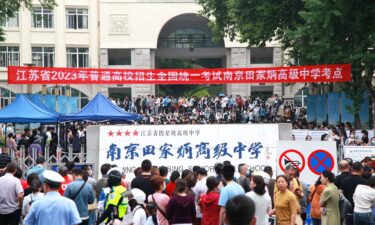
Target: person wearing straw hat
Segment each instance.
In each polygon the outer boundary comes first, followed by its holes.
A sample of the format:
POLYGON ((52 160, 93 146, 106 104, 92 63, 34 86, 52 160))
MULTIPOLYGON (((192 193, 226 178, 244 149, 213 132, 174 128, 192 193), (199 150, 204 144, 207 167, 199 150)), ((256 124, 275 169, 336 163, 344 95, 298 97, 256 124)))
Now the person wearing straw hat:
POLYGON ((79 224, 82 222, 77 208, 74 202, 67 198, 63 197, 59 194, 58 190, 62 182, 64 182, 64 178, 59 174, 51 170, 47 170, 43 172, 44 181, 44 185, 45 197, 41 199, 36 201, 31 205, 30 210, 25 219, 24 222, 25 225, 72 225, 79 224))

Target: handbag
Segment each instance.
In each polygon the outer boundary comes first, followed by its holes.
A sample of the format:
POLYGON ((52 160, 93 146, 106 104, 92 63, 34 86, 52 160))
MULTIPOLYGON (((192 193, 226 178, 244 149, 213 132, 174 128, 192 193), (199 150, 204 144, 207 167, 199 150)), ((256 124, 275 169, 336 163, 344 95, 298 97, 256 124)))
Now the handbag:
POLYGON ((295 224, 298 225, 304 225, 303 219, 302 219, 301 215, 297 214, 295 220, 295 224))

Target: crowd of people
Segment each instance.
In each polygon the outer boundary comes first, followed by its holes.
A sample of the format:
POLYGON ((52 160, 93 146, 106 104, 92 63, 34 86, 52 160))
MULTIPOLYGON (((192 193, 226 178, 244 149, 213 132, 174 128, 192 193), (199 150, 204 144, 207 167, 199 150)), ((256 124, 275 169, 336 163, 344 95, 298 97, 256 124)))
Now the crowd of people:
POLYGON ((125 109, 125 111, 137 113, 143 115, 141 123, 146 124, 201 124, 224 123, 272 123, 289 122, 301 120, 305 118, 306 112, 305 108, 295 106, 287 101, 283 102, 279 96, 276 94, 271 96, 265 101, 257 97, 257 98, 227 95, 210 96, 204 96, 200 98, 194 96, 188 97, 160 96, 148 95, 147 97, 141 96, 132 98, 127 97, 122 101, 118 99, 116 100, 112 99, 112 102, 120 107, 125 109))
MULTIPOLYGON (((375 136, 369 136, 369 132, 365 129, 361 130, 360 134, 357 134, 356 130, 352 127, 351 123, 348 122, 344 123, 340 123, 336 126, 327 126, 327 123, 322 126, 315 127, 313 123, 307 128, 312 131, 327 131, 321 135, 320 140, 323 141, 336 141, 337 145, 346 146, 375 146, 375 136)), ((305 138, 305 141, 312 141, 313 139, 311 135, 307 135, 305 138)), ((295 135, 292 135, 292 140, 296 140, 295 135)), ((299 128, 293 127, 297 130, 299 128)))
MULTIPOLYGON (((45 150, 48 150, 48 156, 56 156, 56 152, 59 145, 63 148, 67 148, 71 144, 73 153, 79 153, 83 150, 81 149, 86 147, 86 126, 89 124, 85 124, 77 126, 69 126, 65 134, 60 131, 59 135, 55 126, 41 126, 35 129, 24 128, 23 133, 16 133, 16 130, 13 124, 9 123, 3 129, 3 134, 6 133, 5 143, 0 143, 0 144, 6 148, 6 151, 12 153, 12 156, 19 158, 21 153, 21 149, 23 148, 25 157, 35 158, 47 156, 45 150)), ((2 137, 1 140, 5 140, 2 137)))
POLYGON ((56 172, 47 169, 44 158, 39 158, 36 166, 27 171, 22 171, 8 154, 2 153, 0 157, 0 224, 24 225, 45 224, 83 224, 168 225, 172 224, 217 225, 267 225, 270 219, 276 219, 277 225, 302 225, 307 218, 306 205, 311 204, 310 214, 313 225, 350 225, 375 224, 375 170, 374 163, 369 156, 361 162, 354 162, 350 159, 345 159, 339 162, 340 175, 336 176, 330 171, 324 171, 318 178, 315 184, 308 186, 299 175, 299 171, 291 164, 287 165, 283 175, 274 176, 272 168, 268 166, 262 171, 251 171, 246 163, 239 164, 237 168, 228 161, 214 164, 216 176, 209 176, 206 168, 195 166, 191 170, 171 171, 165 166, 154 166, 150 160, 142 160, 141 167, 134 169, 134 179, 125 179, 133 174, 126 174, 118 165, 104 164, 100 167, 100 180, 94 180, 93 170, 89 165, 78 166, 71 162, 59 166, 56 172))
MULTIPOLYGON (((51 126, 41 127, 32 130, 28 128, 24 129, 23 133, 16 134, 14 127, 10 124, 4 129, 7 129, 7 137, 4 146, 8 148, 7 152, 12 152, 15 157, 19 157, 20 153, 19 151, 23 146, 25 150, 25 157, 30 156, 30 158, 45 157, 45 147, 49 152, 48 156, 56 156, 56 152, 58 147, 59 136, 60 136, 60 146, 65 149, 69 145, 71 145, 73 153, 80 153, 86 146, 86 128, 90 123, 86 123, 84 124, 80 124, 73 126, 73 125, 66 129, 66 133, 58 135, 55 127, 51 126), (61 138, 65 136, 66 139, 61 138)), ((361 130, 361 134, 357 134, 356 131, 349 122, 346 123, 340 123, 335 126, 329 126, 325 122, 321 125, 317 125, 313 123, 309 123, 306 125, 309 131, 325 131, 326 133, 322 134, 320 141, 335 141, 338 146, 375 146, 375 136, 370 136, 367 130, 361 130)), ((309 141, 313 140, 312 136, 308 135, 303 140, 309 141)), ((300 127, 294 124, 294 129, 298 130, 300 127)), ((292 135, 292 140, 296 140, 296 136, 292 135)))

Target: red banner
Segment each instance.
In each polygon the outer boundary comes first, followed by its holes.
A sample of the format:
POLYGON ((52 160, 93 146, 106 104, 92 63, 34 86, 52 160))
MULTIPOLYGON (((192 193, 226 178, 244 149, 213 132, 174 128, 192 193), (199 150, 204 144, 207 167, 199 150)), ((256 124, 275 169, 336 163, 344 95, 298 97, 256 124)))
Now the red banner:
POLYGON ((122 69, 68 68, 27 67, 8 67, 8 83, 11 84, 216 84, 239 83, 276 83, 319 82, 343 82, 351 80, 351 68, 350 64, 339 64, 335 65, 296 66, 288 67, 247 68, 229 68, 207 69, 122 69))

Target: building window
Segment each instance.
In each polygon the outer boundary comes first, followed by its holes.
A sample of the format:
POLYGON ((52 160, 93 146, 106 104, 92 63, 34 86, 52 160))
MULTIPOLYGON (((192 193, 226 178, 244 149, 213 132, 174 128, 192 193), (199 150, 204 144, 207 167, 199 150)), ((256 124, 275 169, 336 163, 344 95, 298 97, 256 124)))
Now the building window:
POLYGON ((57 86, 53 87, 48 87, 47 92, 47 94, 52 95, 67 95, 67 94, 69 90, 70 96, 75 97, 77 97, 78 101, 78 109, 80 109, 84 107, 89 101, 88 96, 86 95, 82 92, 76 89, 69 86, 57 86), (59 92, 56 92, 57 91, 59 92))
POLYGON ((305 88, 300 89, 296 94, 294 97, 294 105, 298 107, 306 107, 307 103, 307 98, 309 94, 309 88, 307 87, 303 87, 305 88))
POLYGON ((20 60, 19 47, 13 46, 0 46, 0 67, 17 66, 19 66, 20 62, 20 60))
POLYGON ((33 65, 41 67, 53 67, 54 65, 54 58, 55 54, 54 49, 53 47, 32 47, 32 61, 33 65))
POLYGON ((54 17, 53 10, 49 9, 41 8, 34 8, 32 14, 33 17, 32 24, 33 22, 32 27, 35 28, 53 28, 54 26, 54 17))
POLYGON ((3 108, 10 104, 15 98, 15 94, 9 90, 4 88, 0 88, 0 108, 3 108))
POLYGON ((207 48, 224 47, 224 42, 219 42, 217 43, 212 41, 211 33, 199 29, 191 28, 184 28, 182 29, 178 29, 170 34, 165 38, 161 37, 158 39, 160 48, 187 48, 191 49, 198 48, 207 48))
POLYGON ((264 48, 251 48, 250 51, 250 63, 253 64, 273 64, 273 49, 275 48, 270 47, 266 47, 264 48))
POLYGON ((129 49, 108 49, 108 65, 112 66, 113 65, 131 65, 131 50, 129 49))
POLYGON ((66 23, 67 29, 88 29, 88 9, 84 9, 74 8, 72 9, 66 9, 66 23))
POLYGON ((89 67, 89 52, 88 48, 67 48, 67 67, 77 68, 80 67, 89 67))
POLYGON ((15 12, 13 16, 14 17, 8 17, 10 16, 6 15, 2 23, 1 24, 2 27, 13 28, 18 28, 19 26, 19 13, 17 12, 15 12))

